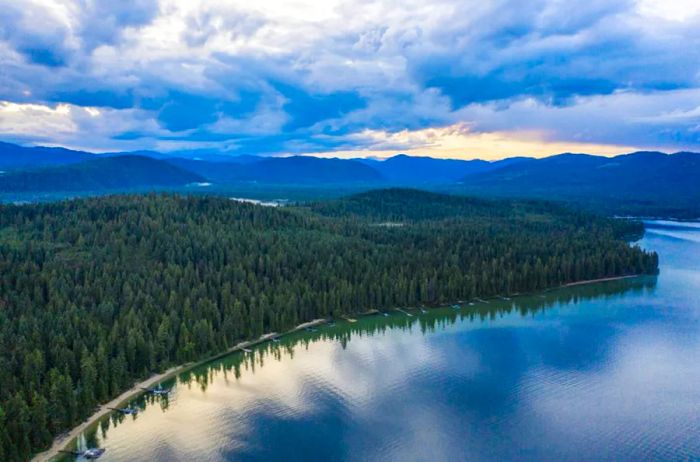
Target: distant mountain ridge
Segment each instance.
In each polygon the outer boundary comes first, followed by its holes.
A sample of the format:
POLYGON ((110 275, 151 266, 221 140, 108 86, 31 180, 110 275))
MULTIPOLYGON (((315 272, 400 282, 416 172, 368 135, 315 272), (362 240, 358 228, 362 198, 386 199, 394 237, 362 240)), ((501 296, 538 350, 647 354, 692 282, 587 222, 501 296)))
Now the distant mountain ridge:
POLYGON ((171 164, 198 174, 216 183, 254 182, 284 184, 323 184, 346 183, 381 183, 384 179, 378 171, 358 161, 319 158, 308 156, 254 158, 246 156, 241 159, 233 158, 224 162, 214 162, 186 159, 167 159, 171 164))
POLYGON ((0 142, 0 171, 2 171, 25 168, 32 168, 48 166, 63 165, 82 162, 93 159, 95 154, 61 148, 41 147, 24 147, 9 143, 0 142))
POLYGON ((175 187, 184 186, 190 183, 207 181, 202 177, 162 161, 142 156, 127 155, 122 156, 98 158, 79 163, 11 172, 0 176, 0 192, 70 191, 88 191, 121 190, 135 188, 162 187, 175 187))
POLYGON ((375 169, 360 162, 352 160, 330 159, 307 156, 293 156, 291 157, 278 157, 266 158, 258 162, 240 166, 234 178, 240 181, 256 181, 272 183, 346 183, 350 182, 373 183, 384 181, 383 176, 375 169))
POLYGON ((0 190, 5 192, 62 190, 125 189, 137 186, 176 186, 193 182, 210 182, 222 187, 233 186, 239 189, 254 185, 258 190, 272 185, 319 188, 340 185, 357 189, 392 186, 419 187, 464 195, 535 198, 571 202, 608 213, 682 217, 693 218, 700 216, 700 154, 689 152, 670 154, 651 151, 643 151, 612 157, 567 153, 540 159, 518 157, 495 161, 443 159, 398 155, 385 159, 346 159, 299 156, 284 157, 230 156, 207 150, 165 154, 153 152, 94 154, 57 148, 27 148, 0 142, 0 190), (141 162, 117 161, 113 164, 96 162, 138 156, 141 162), (144 172, 150 168, 158 171, 144 172))
POLYGON ((65 165, 83 162, 100 158, 131 156, 147 157, 159 160, 174 159, 197 159, 214 162, 225 162, 234 161, 240 163, 256 162, 260 157, 247 155, 233 156, 222 154, 216 154, 209 151, 188 151, 165 153, 148 150, 119 152, 95 153, 55 147, 27 147, 5 142, 0 142, 0 171, 7 171, 21 169, 31 169, 42 167, 65 165))
POLYGON ((397 184, 414 185, 424 183, 440 184, 455 182, 461 180, 464 176, 494 170, 503 166, 530 160, 530 158, 519 157, 490 162, 478 159, 474 160, 442 159, 428 157, 410 156, 404 154, 400 154, 383 160, 371 159, 356 159, 376 169, 391 183, 397 184))
POLYGON ((694 218, 700 216, 700 154, 685 152, 671 154, 643 151, 611 157, 604 157, 581 154, 563 154, 512 165, 481 174, 465 176, 459 188, 460 193, 492 197, 522 197, 560 200, 582 204, 619 214, 667 215, 694 218))
POLYGON ((579 195, 583 193, 594 195, 626 195, 631 194, 656 197, 673 194, 700 194, 700 154, 682 152, 674 154, 666 154, 658 152, 637 152, 613 157, 602 157, 583 154, 563 154, 505 166, 479 175, 466 175, 462 180, 469 189, 506 195, 510 194, 535 196, 539 194, 548 194, 579 195))

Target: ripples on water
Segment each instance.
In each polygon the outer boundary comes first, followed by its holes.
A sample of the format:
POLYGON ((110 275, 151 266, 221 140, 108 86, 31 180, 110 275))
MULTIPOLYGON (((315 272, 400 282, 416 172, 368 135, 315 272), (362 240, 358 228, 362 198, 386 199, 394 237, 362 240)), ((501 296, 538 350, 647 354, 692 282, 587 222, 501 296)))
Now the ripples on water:
POLYGON ((584 286, 456 309, 440 309, 409 317, 401 313, 360 319, 357 323, 320 328, 316 334, 297 334, 255 349, 252 354, 236 354, 180 375, 168 400, 142 397, 136 402, 146 409, 135 418, 115 415, 79 440, 79 446, 98 445, 108 449, 101 461, 138 461, 399 460, 403 461, 464 460, 700 460, 700 224, 687 226, 664 222, 652 225, 641 244, 660 253, 661 276, 584 286))

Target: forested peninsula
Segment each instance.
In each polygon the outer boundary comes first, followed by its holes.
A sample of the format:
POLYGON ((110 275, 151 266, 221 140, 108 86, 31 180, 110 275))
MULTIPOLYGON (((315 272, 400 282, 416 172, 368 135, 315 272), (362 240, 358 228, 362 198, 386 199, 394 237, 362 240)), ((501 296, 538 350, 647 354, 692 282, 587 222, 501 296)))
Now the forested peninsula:
POLYGON ((21 206, 0 206, 0 461, 23 461, 50 444, 53 437, 87 418, 97 406, 129 388, 133 382, 168 367, 222 352, 241 341, 272 331, 282 332, 303 321, 402 306, 432 305, 475 298, 536 291, 578 281, 623 275, 656 273, 659 257, 627 243, 627 239, 643 234, 642 223, 600 217, 547 202, 472 199, 401 189, 373 191, 339 200, 279 208, 240 203, 225 198, 170 195, 125 195, 21 206))

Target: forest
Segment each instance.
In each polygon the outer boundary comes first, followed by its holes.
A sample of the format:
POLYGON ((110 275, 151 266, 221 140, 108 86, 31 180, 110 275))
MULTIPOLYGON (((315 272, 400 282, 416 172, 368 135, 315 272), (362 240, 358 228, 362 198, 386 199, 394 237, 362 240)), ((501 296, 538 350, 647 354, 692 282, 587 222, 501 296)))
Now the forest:
POLYGON ((197 197, 171 194, 121 195, 40 204, 0 206, 0 461, 27 461, 32 454, 50 445, 52 438, 90 416, 98 404, 114 397, 138 380, 173 365, 200 359, 267 332, 281 332, 307 320, 402 306, 433 306, 458 300, 537 291, 575 281, 630 274, 654 274, 658 267, 658 255, 628 244, 628 239, 640 236, 644 228, 640 222, 609 219, 546 202, 474 199, 401 189, 371 191, 342 199, 277 208, 242 203, 219 197, 197 197))

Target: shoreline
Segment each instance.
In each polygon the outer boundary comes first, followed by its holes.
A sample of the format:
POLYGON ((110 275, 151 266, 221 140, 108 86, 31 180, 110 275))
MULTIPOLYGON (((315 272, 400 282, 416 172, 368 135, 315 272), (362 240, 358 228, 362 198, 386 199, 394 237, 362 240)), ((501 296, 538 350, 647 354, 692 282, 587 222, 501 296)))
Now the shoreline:
POLYGON ((636 275, 616 276, 587 280, 569 283, 563 285, 560 287, 573 287, 583 285, 605 282, 621 280, 635 278, 642 276, 641 274, 634 274, 636 275))
POLYGON ((55 437, 50 448, 33 456, 30 462, 49 462, 60 455, 59 451, 64 450, 67 445, 82 434, 86 430, 114 411, 108 408, 118 408, 126 402, 146 393, 142 388, 149 388, 178 374, 231 354, 282 336, 294 333, 304 329, 328 323, 326 319, 316 319, 299 325, 281 334, 273 333, 264 334, 255 340, 241 342, 225 351, 196 362, 187 363, 170 368, 163 372, 136 383, 117 397, 106 403, 102 403, 96 408, 95 412, 84 421, 67 432, 55 437))
MULTIPOLYGON (((154 375, 140 382, 135 383, 132 387, 108 402, 98 406, 93 414, 68 432, 55 437, 50 448, 32 457, 31 462, 50 462, 59 455, 59 451, 64 449, 67 445, 100 420, 114 411, 108 408, 117 408, 136 397, 146 393, 142 388, 150 388, 178 374, 215 360, 274 339, 306 329, 328 323, 327 319, 317 319, 298 325, 292 329, 280 334, 272 332, 264 334, 257 339, 241 342, 225 351, 198 361, 175 366, 159 374, 154 375)), ((541 291, 546 292, 560 288, 566 288, 598 283, 634 278, 642 275, 636 275, 616 276, 580 281, 566 284, 541 291)), ((377 309, 354 315, 359 316, 377 314, 377 309)), ((348 316, 340 317, 351 323, 358 321, 348 316)))

